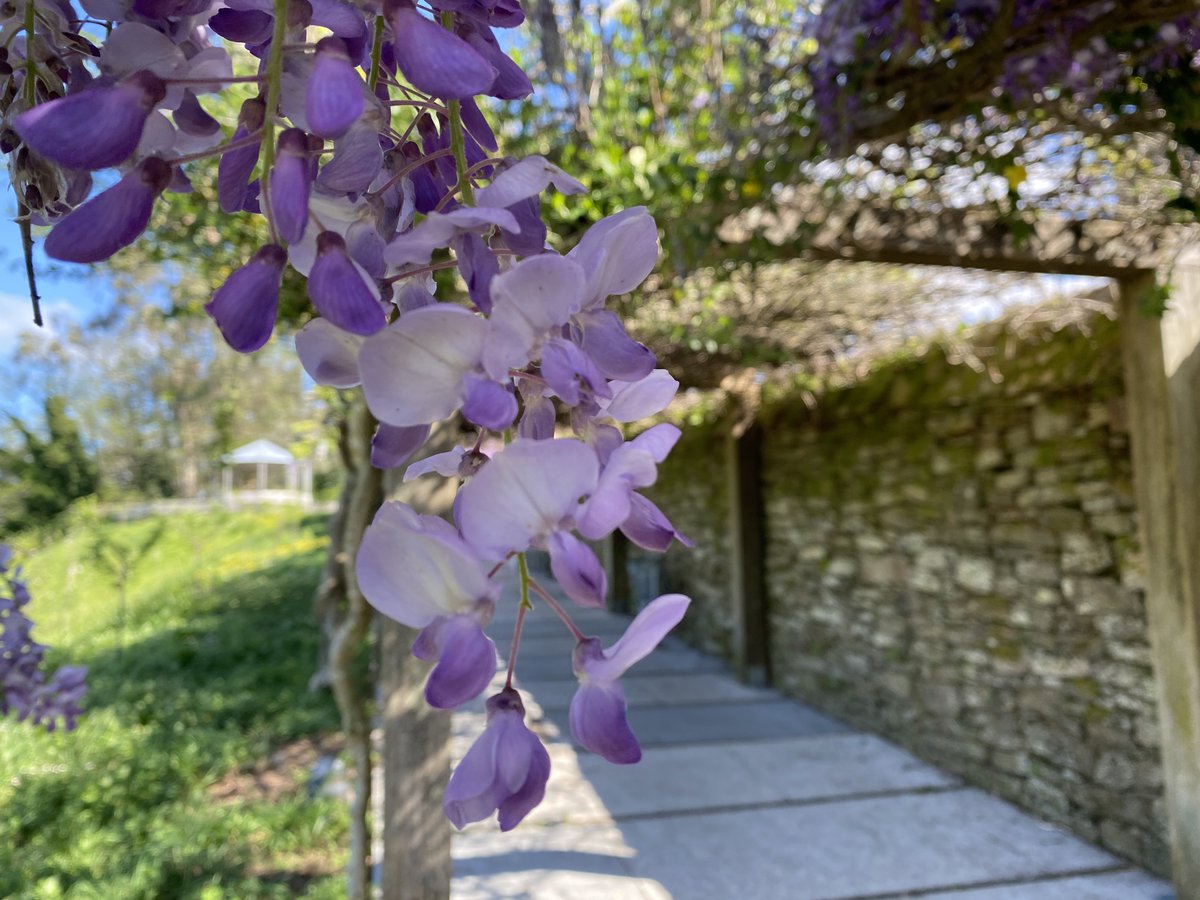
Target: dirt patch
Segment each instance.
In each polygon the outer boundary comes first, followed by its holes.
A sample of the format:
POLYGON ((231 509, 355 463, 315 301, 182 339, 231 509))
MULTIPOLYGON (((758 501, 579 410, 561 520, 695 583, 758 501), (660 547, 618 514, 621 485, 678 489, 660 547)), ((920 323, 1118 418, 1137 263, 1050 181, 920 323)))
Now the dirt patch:
POLYGON ((208 793, 213 802, 229 804, 246 801, 276 801, 299 790, 304 789, 313 766, 320 757, 340 754, 345 744, 341 734, 326 734, 302 738, 279 747, 267 759, 247 768, 230 771, 209 788, 208 793))

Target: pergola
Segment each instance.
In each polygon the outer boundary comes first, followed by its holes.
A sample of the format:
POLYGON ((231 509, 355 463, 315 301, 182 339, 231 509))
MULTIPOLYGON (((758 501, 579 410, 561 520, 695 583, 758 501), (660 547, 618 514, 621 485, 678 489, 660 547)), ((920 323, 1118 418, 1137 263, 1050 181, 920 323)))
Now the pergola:
MULTIPOLYGON (((1139 523, 1146 568, 1146 608, 1162 735, 1162 757, 1174 880, 1179 897, 1200 897, 1200 228, 1106 219, 1045 219, 1035 222, 1027 239, 1018 242, 986 216, 965 208, 919 212, 864 201, 820 214, 804 203, 748 225, 766 226, 778 243, 809 226, 802 255, 812 259, 950 267, 1028 273, 1106 277, 1116 282, 1139 523), (1161 317, 1151 312, 1158 285, 1169 284, 1169 303, 1161 317)), ((740 530, 730 549, 736 580, 735 600, 740 626, 733 653, 742 670, 752 672, 766 660, 765 604, 762 590, 763 538, 752 525, 740 530)), ((754 502, 757 489, 739 484, 753 469, 756 432, 733 437, 735 504, 754 502)), ((755 516, 737 519, 753 524, 755 516)))
POLYGON ((234 450, 222 457, 222 498, 226 503, 245 502, 285 503, 299 502, 304 505, 312 504, 312 468, 309 460, 298 460, 286 449, 268 440, 258 439, 234 450), (255 488, 251 491, 235 489, 235 466, 255 465, 255 488), (269 484, 269 467, 274 465, 284 467, 285 489, 270 489, 269 484))

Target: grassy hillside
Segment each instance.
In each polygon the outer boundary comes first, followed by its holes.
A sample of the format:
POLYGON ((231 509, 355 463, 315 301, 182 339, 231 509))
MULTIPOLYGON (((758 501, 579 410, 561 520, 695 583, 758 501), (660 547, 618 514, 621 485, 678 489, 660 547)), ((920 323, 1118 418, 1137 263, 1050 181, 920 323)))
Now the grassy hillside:
MULTIPOLYGON (((235 513, 220 512, 130 523, 79 523, 65 537, 24 558, 30 585, 36 638, 54 648, 50 663, 86 663, 91 687, 79 728, 72 734, 46 734, 29 726, 0 721, 0 897, 177 898, 338 897, 347 816, 339 803, 325 798, 309 800, 303 785, 279 787, 280 772, 271 772, 275 790, 255 790, 255 778, 229 776, 249 769, 302 737, 334 731, 337 717, 330 697, 305 689, 315 658, 316 634, 309 604, 323 558, 324 518, 290 510, 235 513), (93 558, 97 541, 119 556, 157 534, 158 538, 131 570, 122 604, 116 578, 93 558)), ((282 777, 304 780, 302 765, 282 777)))

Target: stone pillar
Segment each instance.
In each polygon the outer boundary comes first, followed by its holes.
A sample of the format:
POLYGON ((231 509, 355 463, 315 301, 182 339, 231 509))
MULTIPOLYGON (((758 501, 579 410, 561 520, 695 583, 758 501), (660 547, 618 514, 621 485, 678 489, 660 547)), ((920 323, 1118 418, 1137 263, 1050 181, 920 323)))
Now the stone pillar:
POLYGON ((1141 308, 1154 286, 1148 274, 1125 280, 1121 286, 1123 348, 1139 518, 1147 572, 1146 602, 1162 732, 1162 751, 1175 887, 1180 898, 1200 898, 1200 254, 1194 249, 1180 259, 1174 269, 1168 310, 1161 319, 1144 314, 1141 308))
POLYGON ((734 662, 742 680, 758 685, 768 684, 769 678, 767 616, 764 575, 765 560, 764 515, 761 484, 762 429, 752 422, 749 427, 735 430, 728 438, 726 447, 729 499, 729 547, 731 596, 736 614, 734 620, 734 662))

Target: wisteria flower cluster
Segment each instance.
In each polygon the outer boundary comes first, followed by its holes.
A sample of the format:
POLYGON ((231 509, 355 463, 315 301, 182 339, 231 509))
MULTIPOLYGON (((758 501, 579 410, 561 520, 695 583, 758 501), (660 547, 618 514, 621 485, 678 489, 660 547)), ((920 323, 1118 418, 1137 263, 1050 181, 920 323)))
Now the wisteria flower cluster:
POLYGON ((13 712, 18 721, 29 720, 53 733, 61 723, 67 731, 73 730, 81 711, 80 704, 87 691, 86 678, 87 668, 79 666, 61 666, 48 680, 44 665, 47 647, 35 641, 31 634, 33 625, 24 611, 31 597, 19 566, 14 566, 11 548, 0 543, 0 719, 13 712))
POLYGON ((271 238, 217 289, 206 309, 232 348, 250 353, 268 342, 276 321, 281 280, 287 266, 306 276, 314 317, 295 337, 305 370, 321 385, 360 389, 379 424, 371 459, 380 469, 402 466, 427 442, 433 424, 456 414, 475 431, 473 444, 420 461, 405 477, 434 473, 462 481, 452 523, 396 503, 386 503, 364 536, 356 567, 363 595, 381 612, 421 631, 412 652, 435 663, 425 693, 430 705, 450 709, 481 695, 497 672, 497 650, 484 631, 499 598, 496 575, 515 556, 522 593, 505 688, 487 702, 489 726, 452 776, 445 798, 446 813, 458 827, 498 812, 501 828, 512 828, 541 800, 549 773, 548 753, 526 725, 512 666, 532 594, 560 616, 577 640, 573 666, 581 682, 569 715, 578 743, 616 763, 637 762, 641 751, 627 721, 620 674, 651 651, 684 614, 688 598, 671 594, 653 601, 612 648, 582 634, 553 595, 529 575, 526 551, 548 551, 553 576, 573 602, 589 608, 606 603, 605 571, 589 544, 619 530, 641 547, 660 552, 683 537, 644 494, 680 432, 662 423, 627 441, 622 427, 664 410, 679 386, 607 307, 609 298, 635 290, 657 264, 657 225, 643 207, 628 209, 594 224, 565 256, 549 248, 539 200, 550 187, 568 196, 585 190, 579 181, 541 157, 505 158, 476 97, 516 101, 532 93, 532 82, 501 47, 494 32, 525 21, 518 0, 297 0, 81 0, 89 21, 64 0, 40 0, 37 7, 16 5, 3 76, 4 140, 14 184, 36 221, 53 224, 44 248, 56 260, 103 261, 140 236, 164 191, 213 191, 222 212, 265 216, 271 238), (204 102, 233 83, 258 85, 227 136, 204 102), (216 185, 192 184, 190 163, 219 156, 216 185), (456 268, 462 289, 439 298, 433 272, 456 268), (92 172, 116 167, 117 181, 89 198, 92 172), (231 50, 239 47, 255 62, 252 74, 235 75, 231 50), (86 24, 100 20, 109 31, 97 47, 86 24))

